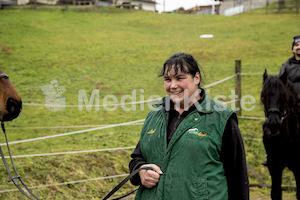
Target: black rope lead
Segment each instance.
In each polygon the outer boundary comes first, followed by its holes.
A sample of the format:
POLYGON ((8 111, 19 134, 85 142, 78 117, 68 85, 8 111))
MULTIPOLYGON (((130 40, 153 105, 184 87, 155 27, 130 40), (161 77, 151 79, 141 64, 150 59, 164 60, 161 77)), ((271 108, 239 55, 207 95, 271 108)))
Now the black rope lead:
MULTIPOLYGON (((16 175, 17 176, 13 176, 11 172, 5 159, 5 157, 1 147, 0 145, 0 152, 3 162, 8 173, 10 177, 8 181, 8 182, 12 181, 21 193, 23 194, 28 198, 32 200, 41 200, 36 196, 34 195, 24 182, 22 178, 18 173, 14 164, 9 146, 3 121, 2 120, 1 125, 2 129, 4 133, 8 150, 10 158, 13 168, 14 171, 16 175), (17 181, 18 180, 19 180, 23 186, 32 197, 27 194, 21 187, 17 181)), ((127 177, 121 182, 109 193, 102 199, 105 200, 106 200, 122 187, 125 183, 142 170, 154 170, 153 168, 146 166, 133 171, 128 177, 127 177)), ((138 190, 141 186, 137 189, 136 189, 129 193, 120 197, 112 199, 110 200, 119 200, 132 194, 138 190)))
MULTIPOLYGON (((101 200, 106 200, 122 187, 125 183, 138 173, 142 170, 153 170, 154 172, 154 169, 150 167, 146 166, 141 168, 140 168, 134 171, 121 182, 109 193, 101 200)), ((139 188, 123 196, 116 198, 110 200, 119 200, 123 198, 128 196, 138 190, 141 186, 139 188)))
POLYGON ((3 152, 1 146, 0 147, 0 152, 3 162, 8 173, 10 177, 8 181, 8 182, 12 181, 21 193, 27 197, 28 198, 32 200, 41 200, 36 196, 35 196, 27 186, 20 175, 18 173, 14 164, 9 146, 3 121, 2 120, 1 125, 2 129, 5 136, 5 138, 9 154, 10 158, 13 167, 14 173, 15 171, 16 176, 13 176, 11 172, 5 159, 4 153, 3 152), (27 194, 21 187, 17 181, 17 179, 20 181, 23 186, 32 197, 27 194))

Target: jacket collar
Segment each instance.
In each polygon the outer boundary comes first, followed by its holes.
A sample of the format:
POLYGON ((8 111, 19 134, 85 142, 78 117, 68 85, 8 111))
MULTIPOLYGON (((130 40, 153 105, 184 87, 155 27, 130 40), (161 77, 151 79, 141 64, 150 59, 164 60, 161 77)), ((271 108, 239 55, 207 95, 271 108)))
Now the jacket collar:
POLYGON ((290 63, 300 64, 300 60, 296 60, 295 56, 294 56, 289 59, 290 63))

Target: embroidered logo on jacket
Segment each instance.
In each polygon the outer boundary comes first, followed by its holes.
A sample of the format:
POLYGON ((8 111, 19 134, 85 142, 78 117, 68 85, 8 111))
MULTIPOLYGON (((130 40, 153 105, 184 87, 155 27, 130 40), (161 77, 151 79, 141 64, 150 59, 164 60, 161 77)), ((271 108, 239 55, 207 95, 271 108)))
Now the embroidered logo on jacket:
POLYGON ((208 134, 206 133, 199 132, 198 136, 204 137, 208 134))
POLYGON ((199 132, 198 128, 192 128, 194 129, 189 129, 188 132, 199 136, 204 137, 208 135, 205 133, 199 132))
POLYGON ((153 130, 152 128, 148 133, 147 131, 147 134, 151 134, 155 133, 156 129, 153 130))
POLYGON ((189 129, 188 132, 194 134, 198 135, 199 130, 197 129, 199 128, 192 128, 194 129, 189 129))

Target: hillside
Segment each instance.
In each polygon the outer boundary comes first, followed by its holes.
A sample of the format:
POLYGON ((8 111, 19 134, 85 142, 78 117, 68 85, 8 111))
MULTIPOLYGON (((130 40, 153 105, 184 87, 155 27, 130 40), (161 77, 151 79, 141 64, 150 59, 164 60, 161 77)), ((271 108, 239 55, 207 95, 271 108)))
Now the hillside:
MULTIPOLYGON (((248 162, 265 181, 270 184, 269 171, 260 164, 265 155, 261 139, 262 135, 261 126, 264 116, 259 98, 262 82, 262 74, 266 68, 271 73, 278 73, 281 64, 292 55, 291 49, 292 37, 300 33, 299 15, 291 14, 281 14, 247 13, 230 17, 205 15, 160 14, 149 12, 103 8, 98 9, 70 7, 45 7, 34 9, 30 7, 6 9, 0 11, 0 69, 6 73, 22 98, 23 110, 19 117, 11 122, 5 123, 9 141, 17 141, 34 138, 41 138, 35 141, 25 141, 10 145, 13 155, 26 155, 70 152, 58 155, 43 155, 15 158, 15 164, 28 186, 40 186, 32 191, 42 199, 100 199, 125 177, 103 179, 100 177, 127 174, 131 151, 138 141, 142 123, 132 121, 144 119, 151 108, 145 101, 165 96, 162 79, 157 77, 159 70, 166 59, 174 53, 183 51, 193 54, 203 69, 204 73, 205 86, 234 75, 235 60, 242 60, 242 72, 247 74, 242 76, 242 94, 255 98, 255 103, 247 106, 251 111, 243 110, 242 115, 259 118, 255 120, 240 119, 239 123, 244 139, 248 162), (214 34, 214 39, 199 39, 201 34, 214 34), (50 93, 45 96, 41 87, 49 92, 53 87, 56 94, 50 93), (128 149, 108 150, 119 147, 129 147, 128 149), (87 107, 88 102, 97 106, 87 107), (143 102, 131 105, 130 102, 143 102), (98 127, 98 130, 85 130, 98 127), (46 139, 40 137, 54 136, 46 139)), ((22 195, 18 192, 6 190, 14 189, 13 183, 7 183, 7 176, 3 164, 1 164, 0 199, 23 199, 22 195)), ((224 95, 227 102, 234 87, 234 78, 206 89, 211 96, 224 95)), ((268 199, 270 190, 251 187, 251 199, 268 199)), ((284 176, 284 185, 296 185, 293 176, 286 170, 284 176)), ((123 194, 135 188, 128 183, 117 195, 123 194)), ((294 199, 295 192, 284 191, 285 199, 294 199)), ((251 184, 260 182, 249 172, 251 184)))

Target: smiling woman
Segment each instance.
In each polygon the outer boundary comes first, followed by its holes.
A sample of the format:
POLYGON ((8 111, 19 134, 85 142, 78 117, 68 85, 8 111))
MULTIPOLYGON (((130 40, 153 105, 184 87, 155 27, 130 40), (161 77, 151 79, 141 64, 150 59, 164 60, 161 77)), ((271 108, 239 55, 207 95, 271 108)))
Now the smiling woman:
POLYGON ((1 69, 0 72, 0 121, 9 121, 14 119, 18 116, 22 109, 22 103, 21 98, 11 83, 8 78, 8 75, 2 73, 1 69))
POLYGON ((164 77, 164 86, 166 91, 168 95, 175 104, 175 108, 181 115, 185 109, 186 110, 192 105, 200 99, 200 94, 198 90, 200 87, 201 75, 200 70, 197 63, 190 54, 178 53, 172 56, 165 62, 164 66, 160 75, 164 77))
POLYGON ((139 189, 135 199, 207 199, 222 200, 226 199, 235 200, 249 200, 249 185, 246 164, 245 152, 242 137, 237 124, 237 118, 232 109, 213 100, 206 94, 204 89, 200 88, 201 72, 197 62, 192 55, 185 53, 176 53, 167 60, 164 65, 160 76, 164 76, 164 87, 168 95, 155 105, 156 108, 149 113, 144 123, 140 136, 140 140, 131 156, 132 158, 129 165, 130 171, 133 173, 145 167, 150 167, 154 170, 145 170, 141 171, 130 180, 135 185, 143 185, 139 189))

